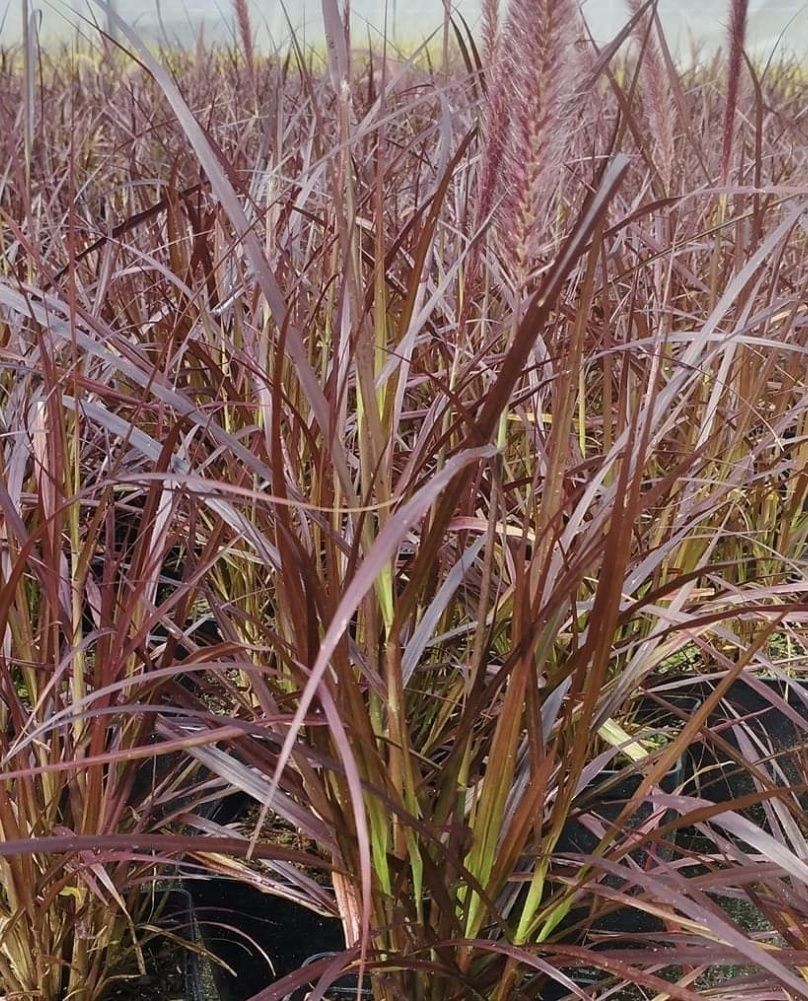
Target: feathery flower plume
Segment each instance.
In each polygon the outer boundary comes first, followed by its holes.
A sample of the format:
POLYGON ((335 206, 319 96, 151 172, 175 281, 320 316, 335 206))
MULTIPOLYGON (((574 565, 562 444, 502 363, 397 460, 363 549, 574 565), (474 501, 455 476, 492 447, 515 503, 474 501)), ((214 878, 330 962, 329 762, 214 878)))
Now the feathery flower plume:
POLYGON ((748 11, 748 0, 730 0, 729 47, 729 54, 727 72, 727 84, 722 145, 722 180, 725 184, 728 176, 733 139, 735 113, 739 99, 741 67, 745 40, 748 11))
POLYGON ((503 210, 500 221, 500 233, 516 278, 525 281, 538 248, 546 237, 546 225, 559 184, 564 158, 571 134, 572 106, 577 80, 576 66, 577 6, 574 0, 512 0, 501 43, 500 72, 503 76, 500 115, 508 114, 507 134, 502 149, 503 210))
POLYGON ((496 61, 496 53, 499 31, 499 0, 483 0, 482 18, 483 62, 488 68, 493 67, 496 61))
POLYGON ((490 66, 486 106, 484 111, 483 126, 484 143, 478 190, 476 217, 477 226, 481 225, 492 209, 497 187, 497 181, 501 163, 507 128, 504 76, 497 61, 490 66))
MULTIPOLYGON (((504 90, 504 76, 499 65, 500 50, 499 23, 499 0, 484 0, 483 15, 483 57, 487 86, 481 126, 483 141, 481 164, 478 176, 474 225, 475 232, 482 226, 492 209, 497 189, 497 179, 501 163, 506 129, 504 90)), ((470 294, 473 294, 478 279, 481 248, 478 243, 472 250, 469 260, 467 277, 470 294)))
POLYGON ((251 78, 254 79, 254 52, 252 31, 249 12, 246 0, 233 0, 233 4, 237 27, 246 62, 251 78))
MULTIPOLYGON (((674 105, 668 76, 653 32, 654 24, 647 16, 638 21, 634 29, 635 36, 642 46, 640 77, 645 103, 645 112, 657 152, 657 165, 667 193, 670 186, 675 149, 673 126, 674 116, 674 105)), ((629 0, 629 6, 632 16, 636 16, 644 5, 643 0, 629 0)), ((650 18, 655 19, 655 9, 651 8, 650 18)))

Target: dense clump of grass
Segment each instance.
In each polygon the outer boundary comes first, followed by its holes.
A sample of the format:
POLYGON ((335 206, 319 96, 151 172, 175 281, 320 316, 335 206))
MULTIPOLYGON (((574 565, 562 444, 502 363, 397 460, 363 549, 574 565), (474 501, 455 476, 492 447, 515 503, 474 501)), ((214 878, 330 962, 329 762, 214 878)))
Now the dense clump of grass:
MULTIPOLYGON (((439 69, 352 52, 345 12, 326 2, 327 64, 296 47, 282 60, 254 52, 246 6, 237 6, 240 50, 150 54, 123 22, 116 25, 123 47, 92 60, 41 56, 32 78, 34 47, 0 64, 0 107, 21 109, 2 131, 0 320, 3 506, 0 827, 4 839, 0 983, 45 1000, 101 997, 125 932, 137 947, 136 888, 179 857, 226 869, 226 855, 262 854, 264 888, 340 914, 346 930, 345 964, 359 965, 378 999, 530 998, 592 964, 605 978, 686 999, 707 966, 754 963, 758 978, 714 988, 723 997, 806 995, 802 908, 804 829, 794 796, 781 789, 764 828, 658 787, 711 707, 664 741, 629 733, 633 693, 682 655, 730 681, 748 669, 797 675, 803 667, 808 428, 806 354, 803 76, 793 68, 741 67, 742 31, 734 19, 729 89, 724 63, 677 72, 647 4, 604 53, 588 48, 574 6, 515 0, 505 17, 487 3, 484 63, 461 23, 439 69), (643 779, 590 855, 558 849, 581 793, 609 766, 639 769, 643 779), (263 804, 256 830, 235 836, 192 805, 236 787, 263 804), (620 905, 665 918, 665 931, 614 939, 596 921, 620 905), (770 918, 771 942, 738 928, 719 901, 746 895, 770 918), (270 811, 317 848, 305 853, 263 843, 260 829, 270 811), (135 795, 136 762, 171 753, 172 783, 135 795), (715 851, 698 860, 675 856, 670 833, 698 823, 715 851), (116 934, 95 935, 112 901, 122 917, 116 934), (330 892, 290 860, 331 871, 330 892), (637 830, 630 817, 650 797, 658 806, 637 830), (114 852, 86 862, 93 843, 114 852)), ((334 978, 332 959, 304 974, 334 978)))

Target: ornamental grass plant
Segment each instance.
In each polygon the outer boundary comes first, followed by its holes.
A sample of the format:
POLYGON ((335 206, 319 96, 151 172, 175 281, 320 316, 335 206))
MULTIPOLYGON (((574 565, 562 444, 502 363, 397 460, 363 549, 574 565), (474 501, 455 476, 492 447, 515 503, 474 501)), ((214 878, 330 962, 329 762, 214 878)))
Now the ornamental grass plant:
POLYGON ((717 805, 666 781, 739 676, 804 677, 808 458, 805 75, 796 64, 757 64, 743 55, 744 4, 732 4, 730 58, 677 68, 650 3, 638 4, 609 47, 595 48, 574 5, 514 0, 506 12, 487 2, 483 56, 459 15, 436 65, 429 45, 404 58, 382 37, 359 59, 347 8, 324 0, 325 57, 293 38, 288 55, 262 55, 241 2, 233 47, 154 52, 110 9, 118 47, 39 53, 34 34, 0 60, 2 176, 0 180, 1 594, 0 981, 8 997, 97 1001, 150 927, 141 888, 180 873, 227 872, 283 896, 342 918, 347 948, 257 995, 279 1001, 314 975, 316 999, 349 967, 378 1001, 619 996, 630 985, 644 997, 699 998, 706 971, 744 968, 710 984, 710 996, 739 1000, 807 997, 805 819, 798 796, 745 718, 735 720, 734 766, 748 770, 757 791, 717 805), (717 675, 716 692, 671 726, 637 723, 638 694, 677 672, 717 675), (250 827, 219 823, 204 805, 236 790, 260 804, 250 827), (624 778, 632 791, 605 822, 592 807, 624 778), (726 903, 741 900, 766 920, 754 931, 726 903), (307 848, 278 844, 278 825, 295 830, 307 848), (618 934, 603 921, 627 910, 636 918, 618 934), (590 832, 591 846, 570 842, 571 822, 590 832))

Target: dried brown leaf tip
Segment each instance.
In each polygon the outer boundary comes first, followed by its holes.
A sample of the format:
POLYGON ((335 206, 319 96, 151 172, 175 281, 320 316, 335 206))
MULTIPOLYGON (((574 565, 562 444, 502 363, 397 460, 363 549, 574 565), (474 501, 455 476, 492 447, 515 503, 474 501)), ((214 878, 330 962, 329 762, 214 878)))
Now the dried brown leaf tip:
POLYGON ((573 106, 577 77, 578 10, 574 0, 512 0, 501 37, 496 44, 497 59, 489 92, 486 145, 481 178, 481 207, 486 208, 503 198, 497 221, 502 252, 517 284, 523 284, 535 266, 538 250, 545 243, 574 121, 573 106))

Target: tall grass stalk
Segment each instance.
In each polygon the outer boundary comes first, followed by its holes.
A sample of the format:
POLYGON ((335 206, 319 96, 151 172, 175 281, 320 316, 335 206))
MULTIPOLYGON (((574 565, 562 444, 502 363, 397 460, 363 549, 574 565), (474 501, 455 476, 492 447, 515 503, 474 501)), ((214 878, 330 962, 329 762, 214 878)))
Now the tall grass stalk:
POLYGON ((721 175, 724 183, 727 181, 732 150, 736 112, 738 104, 748 10, 748 0, 730 0, 730 19, 728 29, 728 62, 727 66, 725 108, 722 135, 721 175))

